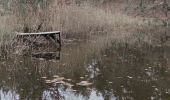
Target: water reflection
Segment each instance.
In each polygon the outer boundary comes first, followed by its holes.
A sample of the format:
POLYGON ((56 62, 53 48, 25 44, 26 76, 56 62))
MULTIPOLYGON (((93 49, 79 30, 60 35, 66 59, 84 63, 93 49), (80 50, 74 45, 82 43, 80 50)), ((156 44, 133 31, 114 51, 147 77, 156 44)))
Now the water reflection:
POLYGON ((0 89, 0 100, 19 100, 19 94, 17 94, 15 90, 8 89, 8 87, 4 87, 0 89))
MULTIPOLYGON (((169 48, 162 47, 156 48, 158 47, 151 47, 148 51, 148 47, 144 48, 145 47, 137 49, 136 47, 131 46, 126 48, 122 47, 110 49, 106 50, 104 54, 109 55, 103 59, 101 59, 105 61, 99 61, 98 65, 101 72, 101 76, 96 77, 96 79, 98 85, 100 80, 105 80, 101 86, 106 86, 108 85, 110 81, 114 83, 109 86, 105 88, 107 89, 102 90, 102 87, 100 91, 103 91, 108 90, 108 92, 112 92, 113 91, 108 89, 110 88, 112 89, 116 92, 115 93, 119 99, 132 100, 143 100, 145 97, 145 100, 156 99, 160 99, 164 98, 165 99, 169 98, 169 94, 167 94, 164 90, 169 88, 168 84, 169 84, 168 78, 164 78, 169 76, 169 70, 167 65, 168 63, 167 58, 168 60, 169 52, 169 48)), ((101 92, 105 94, 104 95, 108 93, 106 92, 101 92)))
POLYGON ((64 46, 59 54, 61 56, 60 60, 55 59, 49 60, 32 57, 17 57, 14 59, 12 58, 0 59, 0 96, 1 100, 18 100, 16 99, 25 100, 169 100, 170 98, 170 62, 169 64, 170 52, 169 54, 170 48, 167 46, 154 46, 144 45, 139 47, 135 45, 125 45, 114 43, 109 46, 103 47, 99 50, 100 46, 93 46, 100 42, 84 41, 86 42, 73 43, 69 45, 64 46), (81 86, 76 84, 83 81, 87 81, 93 84, 88 86, 81 86), (53 80, 54 76, 57 77, 63 77, 65 78, 59 81, 57 80, 53 82, 47 83, 46 80, 53 80), (68 83, 74 85, 69 87, 68 83))
POLYGON ((37 58, 41 58, 47 60, 60 60, 60 54, 61 48, 56 51, 54 52, 42 52, 34 53, 30 56, 37 58))

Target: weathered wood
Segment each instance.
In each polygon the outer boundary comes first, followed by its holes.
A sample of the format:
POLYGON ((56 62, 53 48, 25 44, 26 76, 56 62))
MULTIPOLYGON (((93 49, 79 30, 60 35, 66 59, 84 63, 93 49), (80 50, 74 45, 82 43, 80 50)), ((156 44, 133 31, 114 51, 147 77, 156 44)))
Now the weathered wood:
POLYGON ((60 31, 54 31, 52 32, 44 32, 32 33, 17 33, 17 36, 21 36, 30 35, 45 35, 56 34, 60 34, 60 31))
POLYGON ((30 36, 43 36, 47 39, 52 41, 52 42, 56 44, 58 41, 60 48, 61 46, 61 42, 60 31, 53 31, 51 32, 45 32, 31 33, 17 33, 17 37, 21 37, 30 36), (56 38, 56 35, 58 35, 58 38, 56 38))

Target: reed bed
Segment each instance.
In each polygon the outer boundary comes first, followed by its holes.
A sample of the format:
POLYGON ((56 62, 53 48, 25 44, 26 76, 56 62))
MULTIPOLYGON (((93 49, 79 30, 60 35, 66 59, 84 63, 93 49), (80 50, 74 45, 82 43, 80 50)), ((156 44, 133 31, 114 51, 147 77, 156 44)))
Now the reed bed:
MULTIPOLYGON (((147 30, 147 28, 152 26, 145 20, 145 21, 141 18, 128 16, 120 11, 115 11, 111 5, 109 5, 105 8, 92 5, 89 3, 84 3, 80 5, 74 4, 76 3, 64 4, 60 4, 56 1, 54 1, 50 4, 48 4, 44 5, 45 9, 38 6, 40 5, 37 5, 36 11, 34 6, 28 4, 24 5, 24 8, 21 7, 14 3, 15 7, 13 7, 12 13, 9 15, 1 17, 0 19, 3 24, 0 25, 0 31, 2 31, 3 35, 1 38, 5 36, 7 36, 4 38, 0 40, 4 40, 0 44, 7 44, 11 45, 12 43, 12 39, 10 38, 14 38, 16 30, 18 32, 29 32, 50 31, 54 31, 58 30, 62 32, 62 36, 64 39, 73 38, 85 39, 86 38, 93 38, 97 36, 107 36, 110 40, 114 39, 118 42, 127 43, 139 43, 139 42, 143 43, 143 42, 152 44, 152 36, 150 33, 142 34, 145 32, 141 32, 138 30, 147 30), (9 33, 9 35, 6 34, 9 33), (6 39, 5 43, 4 42, 6 39)), ((7 48, 11 48, 10 45, 9 47, 5 47, 7 48)))

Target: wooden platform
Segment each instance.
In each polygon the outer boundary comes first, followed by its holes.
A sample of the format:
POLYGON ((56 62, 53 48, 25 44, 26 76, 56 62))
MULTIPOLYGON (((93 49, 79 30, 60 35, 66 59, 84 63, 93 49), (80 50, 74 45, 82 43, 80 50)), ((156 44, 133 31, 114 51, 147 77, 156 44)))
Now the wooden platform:
POLYGON ((17 36, 18 38, 28 36, 43 36, 47 39, 49 40, 49 39, 56 44, 57 43, 59 43, 60 48, 61 46, 61 38, 60 33, 62 32, 58 31, 53 31, 51 32, 45 32, 31 33, 18 33, 17 31, 17 36), (58 37, 57 38, 57 36, 58 36, 58 37))
POLYGON ((17 33, 17 35, 22 35, 20 36, 27 35, 45 35, 56 34, 60 34, 60 31, 54 31, 50 32, 44 32, 32 33, 17 33))

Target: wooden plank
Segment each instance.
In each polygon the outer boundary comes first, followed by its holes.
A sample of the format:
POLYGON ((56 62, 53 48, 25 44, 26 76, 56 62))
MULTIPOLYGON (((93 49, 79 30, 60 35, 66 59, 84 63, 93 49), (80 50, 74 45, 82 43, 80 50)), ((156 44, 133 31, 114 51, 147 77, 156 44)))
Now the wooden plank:
POLYGON ((45 35, 56 34, 60 34, 60 31, 53 31, 51 32, 44 32, 32 33, 18 33, 16 34, 22 36, 31 35, 45 35))
POLYGON ((44 36, 46 39, 51 41, 57 46, 56 42, 57 43, 58 42, 59 43, 59 47, 61 47, 61 42, 60 31, 53 31, 51 32, 45 32, 31 33, 16 33, 18 38, 22 37, 33 36, 44 36), (56 38, 56 35, 58 35, 58 38, 56 38))

